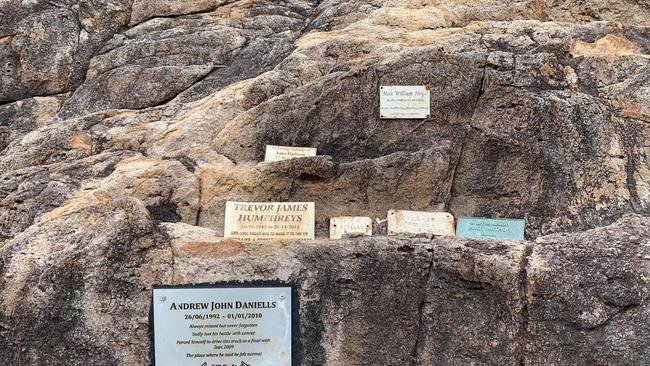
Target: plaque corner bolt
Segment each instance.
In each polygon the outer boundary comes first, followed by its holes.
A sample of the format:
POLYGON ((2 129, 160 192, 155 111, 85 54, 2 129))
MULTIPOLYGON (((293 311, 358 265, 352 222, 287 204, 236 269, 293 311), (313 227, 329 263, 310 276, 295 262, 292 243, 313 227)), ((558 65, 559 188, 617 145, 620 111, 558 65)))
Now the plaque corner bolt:
POLYGON ((166 296, 161 296, 160 299, 161 302, 165 302, 167 300, 166 296))

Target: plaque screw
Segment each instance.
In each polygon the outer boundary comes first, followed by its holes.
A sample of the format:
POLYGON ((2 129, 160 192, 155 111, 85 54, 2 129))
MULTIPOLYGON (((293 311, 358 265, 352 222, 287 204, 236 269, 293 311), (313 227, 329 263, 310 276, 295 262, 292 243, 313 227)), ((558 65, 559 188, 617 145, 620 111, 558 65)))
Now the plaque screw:
POLYGON ((284 300, 285 299, 285 295, 280 295, 279 298, 280 300, 284 300))
POLYGON ((161 296, 160 299, 161 302, 165 302, 167 298, 165 297, 167 296, 161 296))

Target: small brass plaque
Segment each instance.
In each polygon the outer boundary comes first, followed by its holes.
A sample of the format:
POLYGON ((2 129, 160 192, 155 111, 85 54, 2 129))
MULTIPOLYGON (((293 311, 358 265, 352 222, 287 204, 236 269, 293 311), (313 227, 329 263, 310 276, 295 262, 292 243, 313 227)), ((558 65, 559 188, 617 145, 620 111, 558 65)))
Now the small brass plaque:
POLYGON ((330 239, 340 239, 346 235, 361 235, 372 236, 372 220, 368 217, 361 217, 343 216, 341 217, 334 217, 330 219, 330 239))
POLYGON ((426 212, 399 210, 390 210, 387 217, 388 227, 388 235, 394 235, 403 233, 416 234, 455 235, 454 224, 454 217, 450 213, 442 212, 426 212))
POLYGON ((317 149, 309 147, 291 147, 283 146, 267 145, 265 153, 265 162, 273 162, 303 157, 313 157, 317 155, 317 149))

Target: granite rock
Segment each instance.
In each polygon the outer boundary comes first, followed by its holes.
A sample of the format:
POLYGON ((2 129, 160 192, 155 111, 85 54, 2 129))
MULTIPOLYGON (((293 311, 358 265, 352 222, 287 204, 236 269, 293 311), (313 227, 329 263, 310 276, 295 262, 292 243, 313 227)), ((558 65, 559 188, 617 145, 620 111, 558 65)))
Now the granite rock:
POLYGON ((0 0, 0 365, 149 365, 148 316, 152 285, 278 279, 298 286, 301 310, 299 351, 303 365, 638 365, 650 363, 648 296, 650 180, 650 5, 640 0, 477 0, 363 0, 359 1, 177 0, 0 0), (226 201, 315 201, 317 241, 248 243, 223 238, 223 208, 226 201), (388 209, 443 210, 458 216, 518 217, 527 221, 526 242, 480 241, 456 238, 383 237, 388 209), (427 85, 431 91, 431 118, 424 120, 380 120, 379 85, 427 85), (378 237, 328 241, 328 217, 343 215, 372 216, 378 237), (265 144, 317 147, 320 156, 272 163, 262 162, 265 144))

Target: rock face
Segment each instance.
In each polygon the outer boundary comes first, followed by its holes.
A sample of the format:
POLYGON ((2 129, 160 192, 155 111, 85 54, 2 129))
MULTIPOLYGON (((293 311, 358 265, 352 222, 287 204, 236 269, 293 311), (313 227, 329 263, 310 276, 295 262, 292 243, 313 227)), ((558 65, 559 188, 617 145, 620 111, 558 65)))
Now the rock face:
POLYGON ((527 346, 530 364, 582 364, 601 365, 613 364, 640 365, 648 362, 650 355, 647 340, 650 335, 650 328, 646 327, 650 318, 650 308, 647 303, 649 291, 648 284, 650 241, 650 226, 646 220, 621 220, 617 225, 592 230, 568 239, 559 235, 552 235, 536 240, 527 268, 528 326, 530 340, 527 346), (575 356, 581 357, 579 363, 575 356))
POLYGON ((299 287, 301 343, 298 348, 303 365, 650 365, 649 261, 650 252, 650 7, 646 1, 543 1, 430 1, 422 0, 306 1, 222 0, 0 1, 0 365, 149 365, 148 316, 152 285, 279 279, 299 287), (382 220, 392 208, 450 212, 456 216, 525 217, 528 242, 475 241, 456 238, 376 237, 327 241, 329 216, 362 215, 382 220), (317 241, 307 243, 246 243, 222 238, 224 205, 226 201, 314 201, 317 209, 317 241), (430 120, 383 120, 379 118, 379 85, 424 85, 432 89, 430 120), (273 163, 261 163, 265 144, 318 147, 320 156, 273 163))

